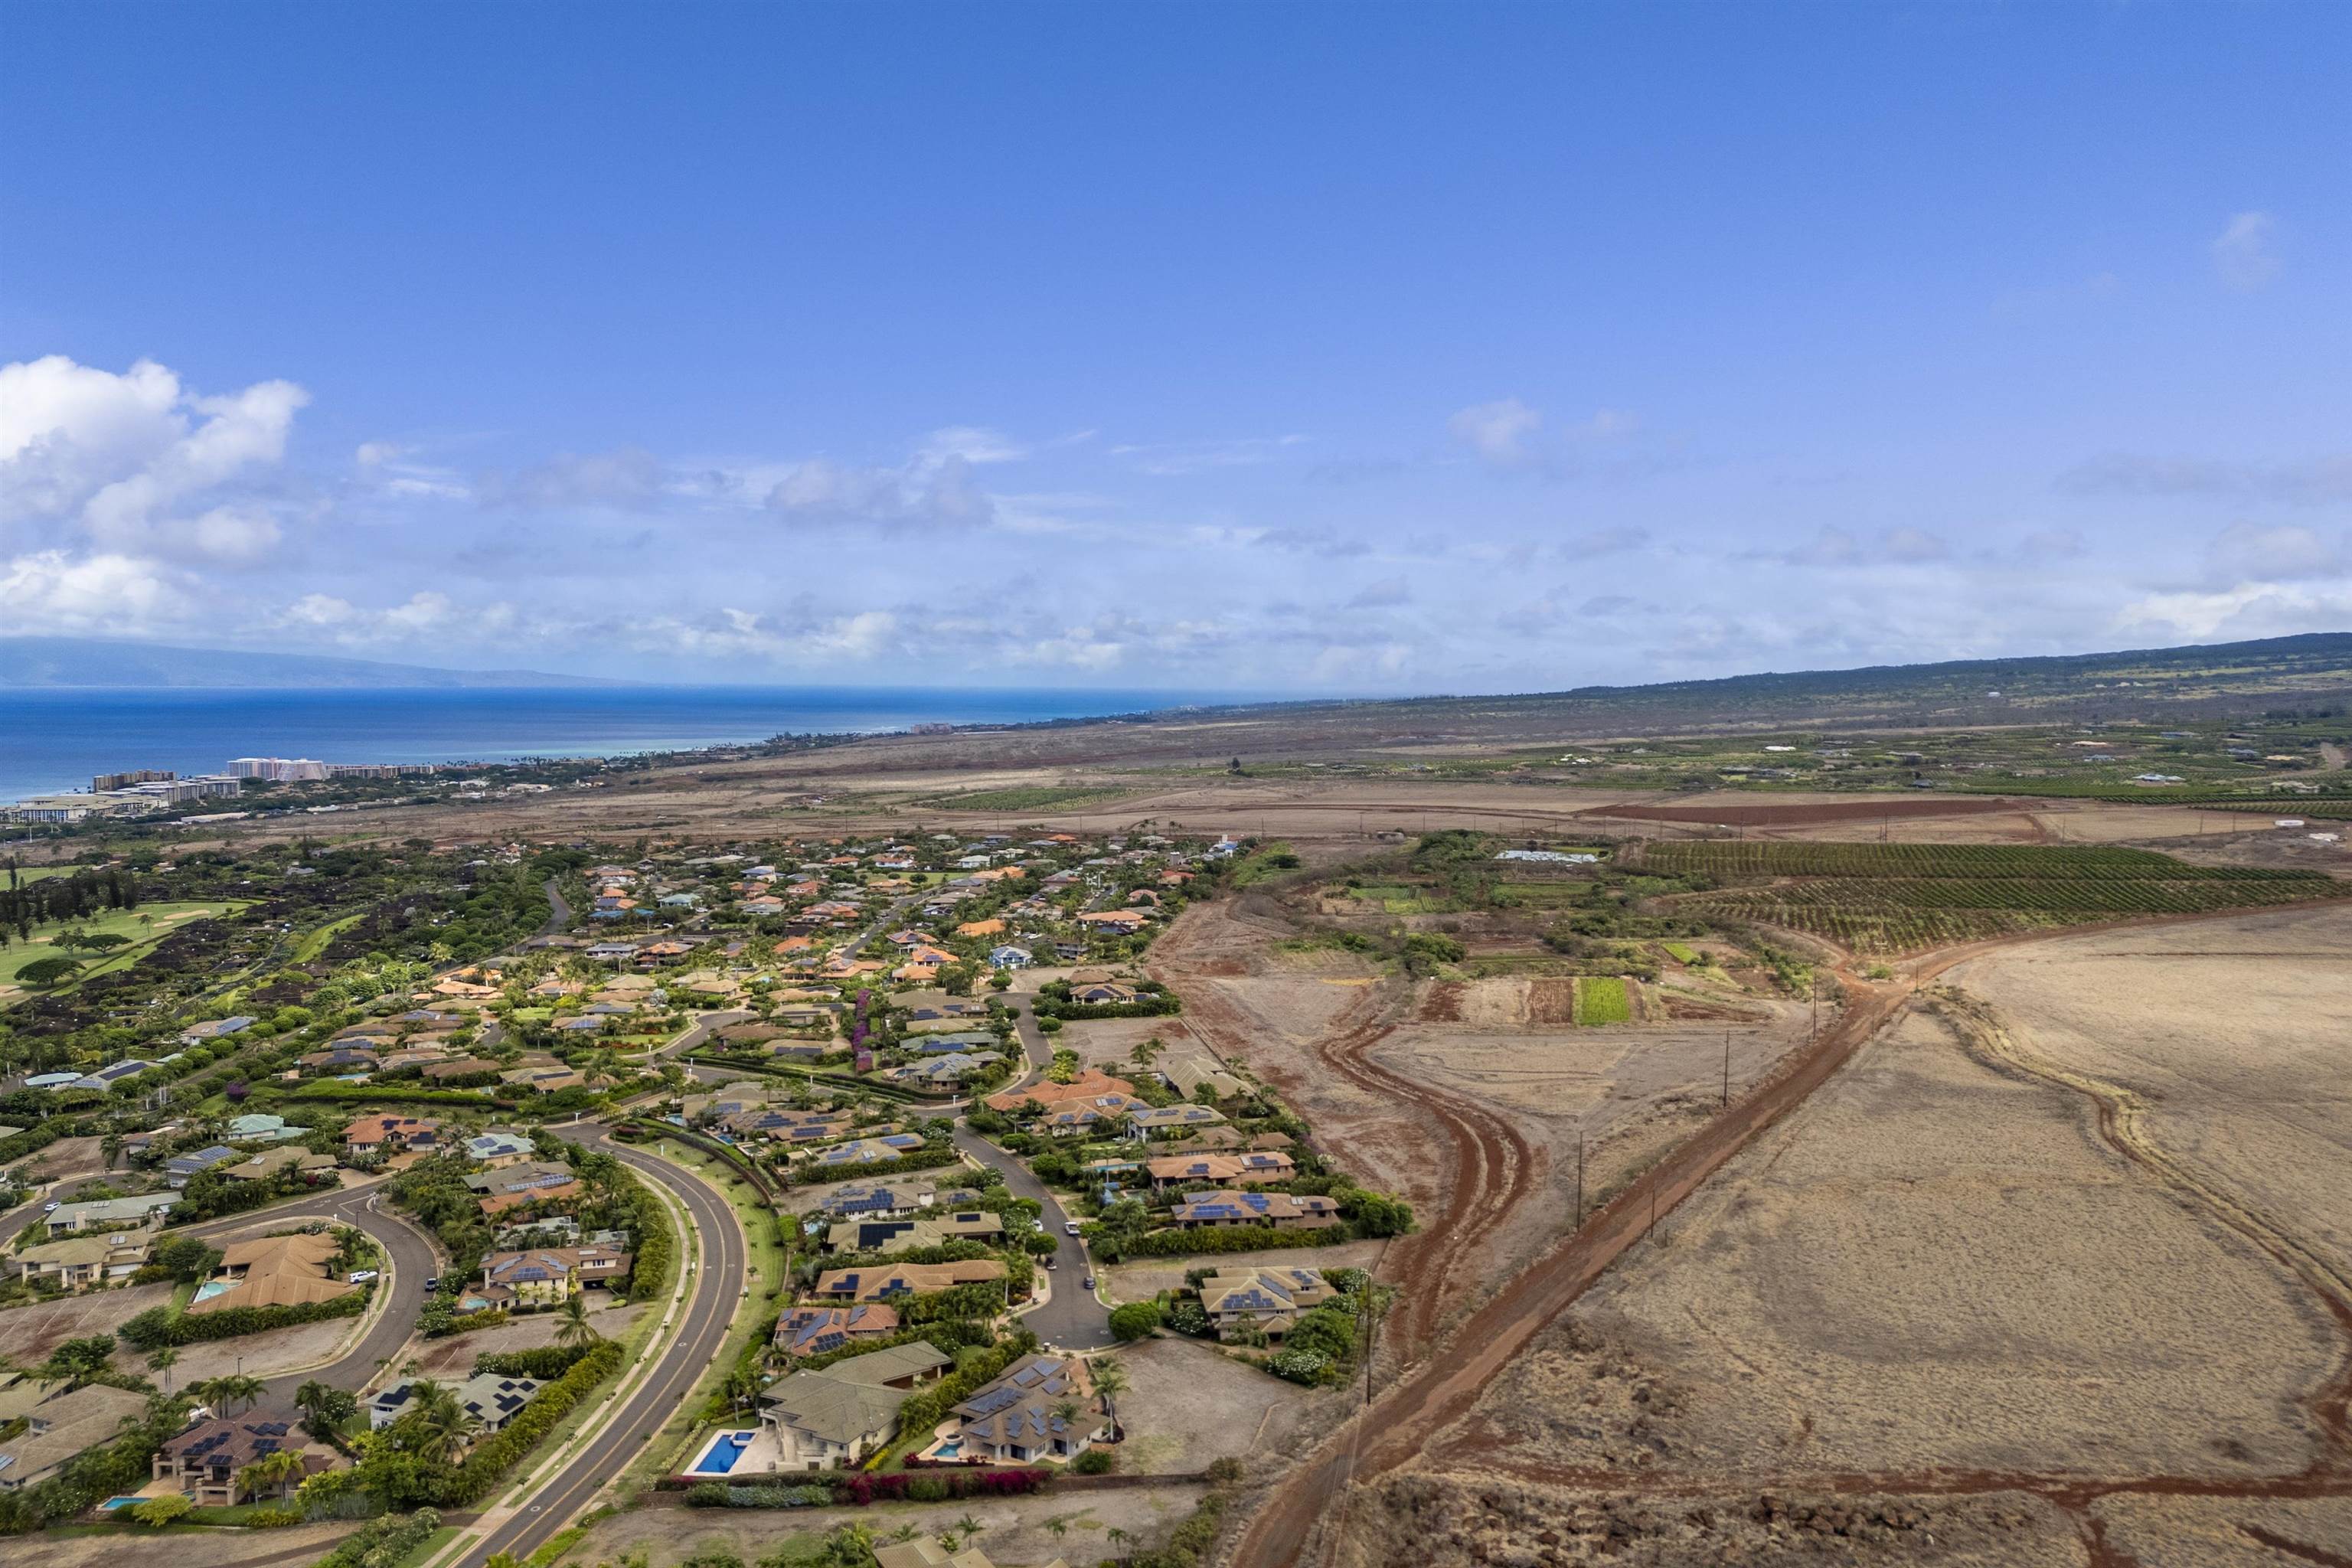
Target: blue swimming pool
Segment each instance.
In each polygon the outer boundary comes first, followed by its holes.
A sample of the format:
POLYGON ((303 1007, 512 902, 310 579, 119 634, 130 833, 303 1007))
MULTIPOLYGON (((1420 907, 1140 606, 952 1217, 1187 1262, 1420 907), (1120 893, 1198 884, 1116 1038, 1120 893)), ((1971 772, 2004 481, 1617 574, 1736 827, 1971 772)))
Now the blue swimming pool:
POLYGON ((110 1511, 140 1503, 144 1500, 138 1496, 117 1496, 107 1500, 99 1506, 102 1511, 110 1511))
POLYGON ((200 1286, 194 1295, 191 1304, 207 1300, 236 1288, 239 1281, 226 1280, 208 1280, 200 1286))
POLYGON ((686 1473, 698 1475, 717 1475, 730 1473, 757 1435, 755 1431, 734 1431, 719 1433, 686 1473))

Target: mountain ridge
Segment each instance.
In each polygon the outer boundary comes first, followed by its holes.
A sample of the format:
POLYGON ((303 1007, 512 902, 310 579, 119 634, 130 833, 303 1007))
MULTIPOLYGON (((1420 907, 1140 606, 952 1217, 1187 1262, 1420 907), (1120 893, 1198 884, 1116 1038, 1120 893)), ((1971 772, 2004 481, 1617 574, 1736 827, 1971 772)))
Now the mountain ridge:
POLYGON ((0 636, 0 689, 352 689, 498 688, 502 687, 589 688, 625 687, 635 683, 528 670, 464 670, 327 656, 257 653, 109 639, 0 636))

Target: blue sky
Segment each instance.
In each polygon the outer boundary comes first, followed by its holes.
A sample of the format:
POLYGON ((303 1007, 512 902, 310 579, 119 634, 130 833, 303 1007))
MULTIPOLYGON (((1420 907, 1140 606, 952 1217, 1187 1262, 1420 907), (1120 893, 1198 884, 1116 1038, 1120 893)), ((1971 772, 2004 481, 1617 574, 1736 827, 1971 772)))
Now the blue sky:
POLYGON ((2238 637, 2352 626, 2351 8, 2326 5, 47 5, 19 1, 0 24, 0 627, 662 679, 1103 685, 1362 691, 1490 690, 2238 637))

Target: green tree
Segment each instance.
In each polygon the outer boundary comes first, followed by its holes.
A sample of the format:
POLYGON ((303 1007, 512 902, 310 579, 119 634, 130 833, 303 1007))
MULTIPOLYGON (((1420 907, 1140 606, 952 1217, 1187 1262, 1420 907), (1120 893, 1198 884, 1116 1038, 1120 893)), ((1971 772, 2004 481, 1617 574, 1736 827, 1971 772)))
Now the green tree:
POLYGON ((1159 1328, 1162 1321, 1161 1310, 1157 1300, 1138 1300, 1121 1304, 1111 1310, 1108 1317, 1108 1324, 1115 1338, 1122 1342, 1129 1342, 1148 1337, 1159 1328))
POLYGON ((115 1335, 108 1333, 65 1341, 56 1347, 41 1370, 46 1376, 68 1378, 73 1386, 79 1387, 107 1369, 116 1344, 115 1335))
POLYGON ((584 1349, 597 1342, 602 1337, 589 1322, 583 1296, 576 1290, 566 1299, 559 1310, 555 1338, 558 1343, 568 1348, 584 1349))
POLYGON ((162 1375, 163 1391, 168 1394, 171 1389, 170 1373, 179 1360, 179 1352, 176 1348, 166 1346, 150 1355, 147 1362, 150 1370, 162 1375))
POLYGON ((129 1510, 131 1518, 141 1525, 158 1528, 171 1523, 190 1512, 194 1505, 186 1495, 176 1493, 169 1493, 134 1505, 129 1510))

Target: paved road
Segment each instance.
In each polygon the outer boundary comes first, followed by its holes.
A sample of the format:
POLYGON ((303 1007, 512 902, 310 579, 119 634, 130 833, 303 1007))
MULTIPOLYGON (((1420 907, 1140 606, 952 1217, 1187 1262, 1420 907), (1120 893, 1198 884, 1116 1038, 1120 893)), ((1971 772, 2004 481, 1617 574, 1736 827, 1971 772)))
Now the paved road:
POLYGON ((1003 1173, 1008 1189, 1017 1196, 1040 1202, 1042 1222, 1057 1244, 1052 1279, 1052 1300, 1023 1316, 1018 1321, 1060 1350, 1087 1350, 1112 1344, 1108 1310, 1082 1284, 1093 1267, 1078 1239, 1066 1234, 1067 1216, 1054 1194, 1019 1161, 961 1122, 952 1136, 959 1149, 1003 1173))
POLYGON ((441 1263, 424 1232, 392 1212, 382 1183, 357 1189, 335 1192, 289 1205, 159 1233, 163 1236, 193 1235, 218 1244, 224 1237, 278 1229, 291 1222, 320 1218, 360 1228, 375 1239, 391 1259, 390 1279, 378 1288, 395 1293, 362 1341, 329 1366, 266 1380, 265 1403, 290 1405, 297 1388, 313 1379, 356 1392, 369 1385, 407 1343, 425 1299, 424 1280, 437 1274, 441 1263))
POLYGON ((457 1568, 478 1568, 495 1552, 509 1552, 522 1559, 562 1529, 661 1427, 719 1352, 743 1292, 748 1258, 728 1201, 688 1171, 624 1143, 611 1142, 597 1125, 585 1124, 565 1131, 667 1187, 684 1202, 702 1239, 702 1254, 674 1338, 651 1374, 626 1401, 618 1420, 536 1492, 517 1514, 492 1531, 461 1559, 457 1568))
POLYGON ((47 1204, 71 1202, 84 1187, 110 1179, 106 1174, 68 1180, 39 1193, 16 1207, 0 1215, 0 1248, 14 1241, 17 1235, 38 1220, 45 1212, 47 1204))
POLYGON ((551 904, 551 916, 537 934, 541 936, 555 935, 568 929, 572 921, 572 910, 560 891, 559 879, 551 876, 543 885, 543 890, 551 904))

